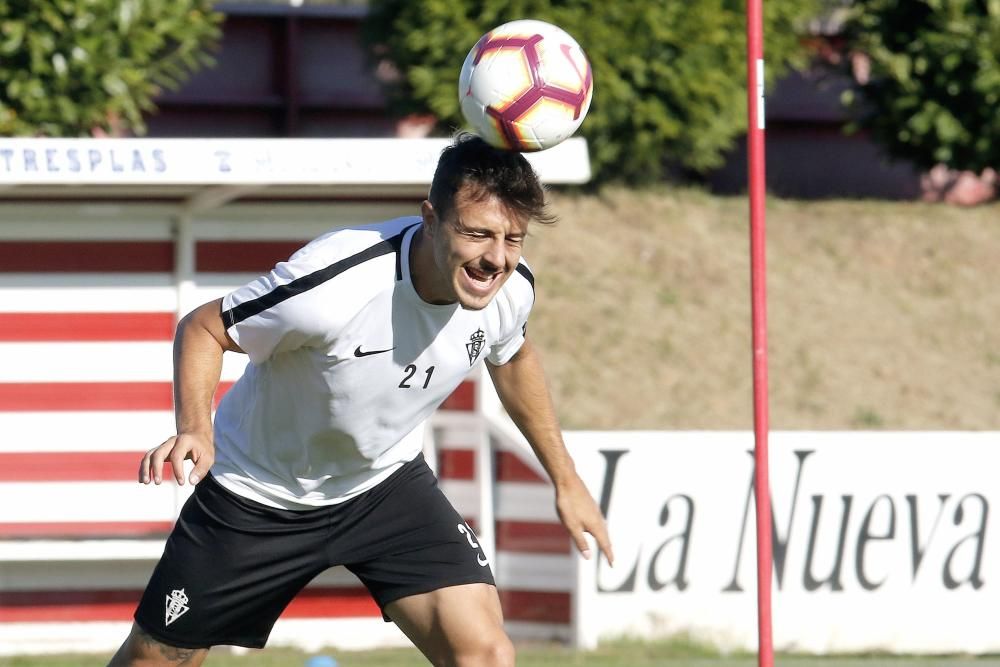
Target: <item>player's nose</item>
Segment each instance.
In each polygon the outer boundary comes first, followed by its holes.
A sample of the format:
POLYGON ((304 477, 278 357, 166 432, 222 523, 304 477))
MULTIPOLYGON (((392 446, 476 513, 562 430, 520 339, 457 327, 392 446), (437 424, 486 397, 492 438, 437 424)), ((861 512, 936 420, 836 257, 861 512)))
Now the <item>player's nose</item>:
POLYGON ((503 239, 495 239, 490 241, 482 257, 484 268, 494 271, 502 270, 505 265, 506 251, 503 239))

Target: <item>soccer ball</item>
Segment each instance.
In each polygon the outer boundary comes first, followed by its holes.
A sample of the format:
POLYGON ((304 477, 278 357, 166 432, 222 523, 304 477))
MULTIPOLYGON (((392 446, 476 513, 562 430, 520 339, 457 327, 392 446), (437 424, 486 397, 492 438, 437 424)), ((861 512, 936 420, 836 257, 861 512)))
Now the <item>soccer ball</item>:
POLYGON ((469 53, 462 68, 459 83, 459 97, 463 114, 468 122, 481 137, 496 147, 527 152, 538 151, 553 147, 573 135, 583 121, 591 102, 593 90, 592 70, 588 60, 576 41, 559 27, 539 20, 517 20, 502 25, 483 35, 469 53))

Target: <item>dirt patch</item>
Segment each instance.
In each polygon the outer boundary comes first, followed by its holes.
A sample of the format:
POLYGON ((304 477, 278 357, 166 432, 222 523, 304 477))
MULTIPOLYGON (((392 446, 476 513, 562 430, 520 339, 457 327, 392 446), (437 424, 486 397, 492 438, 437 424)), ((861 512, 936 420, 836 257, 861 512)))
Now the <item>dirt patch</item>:
MULTIPOLYGON (((809 203, 771 199, 767 212, 770 420, 774 429, 1000 429, 1000 206, 960 209, 937 204, 830 201, 809 203)), ((538 300, 529 329, 544 354, 559 412, 566 429, 744 429, 752 426, 748 212, 745 198, 716 198, 698 192, 608 190, 597 197, 554 193, 551 201, 562 222, 554 228, 534 229, 525 253, 537 277, 538 300)))

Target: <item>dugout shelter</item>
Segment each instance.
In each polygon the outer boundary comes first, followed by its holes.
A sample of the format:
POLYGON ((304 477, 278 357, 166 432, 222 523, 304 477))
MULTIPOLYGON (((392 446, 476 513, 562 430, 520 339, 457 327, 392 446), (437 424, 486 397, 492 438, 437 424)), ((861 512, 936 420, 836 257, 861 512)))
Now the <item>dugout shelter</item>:
MULTIPOLYGON (((191 490, 169 480, 157 488, 135 483, 140 455, 173 433, 170 348, 176 321, 185 313, 270 269, 308 240, 332 228, 418 213, 445 139, 0 139, 0 654, 114 650, 127 633, 134 608, 178 510, 191 490)), ((571 639, 570 547, 549 503, 504 510, 497 500, 504 484, 534 485, 542 498, 549 492, 536 461, 511 435, 487 426, 482 411, 500 409, 474 376, 445 403, 428 427, 428 444, 445 491, 478 532, 493 561, 513 636, 571 639)), ((274 630, 271 643, 317 648, 325 643, 353 649, 407 643, 347 571, 333 570, 318 578, 293 602, 274 630)), ((527 156, 548 184, 584 183, 590 178, 586 142, 575 138, 551 150, 527 156)), ((239 377, 246 360, 239 355, 225 355, 220 395, 239 377)))

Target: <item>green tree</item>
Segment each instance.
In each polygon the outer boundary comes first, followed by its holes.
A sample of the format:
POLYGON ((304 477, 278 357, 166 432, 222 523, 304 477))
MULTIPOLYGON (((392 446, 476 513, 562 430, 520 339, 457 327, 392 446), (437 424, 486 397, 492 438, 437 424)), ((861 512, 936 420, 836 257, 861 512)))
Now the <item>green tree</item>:
POLYGON ((985 167, 1000 167, 1000 114, 996 113, 1000 96, 1000 0, 914 0, 906 3, 895 0, 856 0, 844 28, 849 49, 866 57, 870 71, 860 77, 857 94, 849 94, 846 101, 860 114, 856 126, 867 129, 890 154, 929 169, 939 163, 958 170, 982 171, 985 167))
MULTIPOLYGON (((391 107, 400 115, 431 112, 439 121, 439 132, 463 126, 456 85, 464 57, 483 33, 501 23, 521 18, 535 18, 555 23, 574 36, 588 56, 594 69, 595 92, 591 108, 580 132, 588 139, 595 181, 618 180, 646 182, 661 178, 668 163, 698 173, 721 165, 726 151, 746 128, 746 49, 745 4, 743 0, 700 0, 693 2, 670 0, 561 0, 371 0, 364 37, 374 61, 391 63, 398 74, 388 86, 391 107)), ((805 56, 800 37, 802 21, 818 12, 816 0, 785 0, 764 3, 767 73, 769 81, 805 56)))
POLYGON ((0 135, 76 136, 90 134, 93 130, 145 132, 142 114, 154 108, 153 100, 163 87, 174 88, 198 67, 212 62, 207 51, 218 41, 222 16, 212 10, 212 0, 8 0, 0 3, 0 135))

